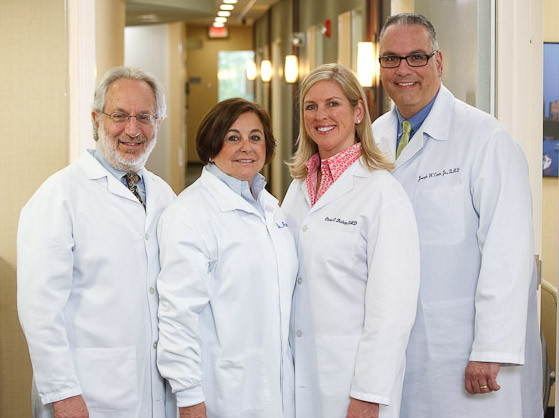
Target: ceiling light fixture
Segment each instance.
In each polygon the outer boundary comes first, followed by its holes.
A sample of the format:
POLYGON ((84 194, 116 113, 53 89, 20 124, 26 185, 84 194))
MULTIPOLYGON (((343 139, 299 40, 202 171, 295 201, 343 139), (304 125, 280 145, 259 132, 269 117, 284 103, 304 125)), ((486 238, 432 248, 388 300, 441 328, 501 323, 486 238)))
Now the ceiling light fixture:
POLYGON ((231 16, 231 12, 229 11, 218 11, 217 14, 218 16, 223 17, 227 17, 231 16))
POLYGON ((220 9, 223 10, 225 10, 230 11, 234 9, 234 5, 230 4, 222 4, 221 6, 220 4, 220 9))

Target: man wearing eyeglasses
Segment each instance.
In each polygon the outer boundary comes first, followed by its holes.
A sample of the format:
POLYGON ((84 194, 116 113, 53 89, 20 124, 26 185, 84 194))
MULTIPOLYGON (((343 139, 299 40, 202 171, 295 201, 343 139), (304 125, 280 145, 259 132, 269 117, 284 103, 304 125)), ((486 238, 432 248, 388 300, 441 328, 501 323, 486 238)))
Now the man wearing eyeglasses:
POLYGON ((425 17, 415 14, 402 14, 389 17, 380 34, 380 79, 396 107, 373 123, 374 135, 382 149, 396 160, 393 174, 404 186, 414 205, 421 244, 421 281, 416 321, 409 340, 401 410, 401 418, 518 417, 542 417, 541 357, 536 304, 536 277, 534 270, 531 201, 527 164, 519 146, 493 117, 456 99, 441 83, 443 62, 434 28, 425 17))
POLYGON ((119 66, 106 73, 95 92, 92 115, 94 137, 98 147, 87 152, 77 161, 47 179, 22 209, 18 230, 18 309, 21 325, 27 340, 34 373, 32 403, 33 417, 148 417, 159 418, 176 416, 176 407, 156 366, 156 348, 158 337, 156 278, 160 269, 156 231, 158 217, 176 196, 162 179, 143 168, 156 143, 158 128, 165 117, 166 107, 162 87, 156 79, 140 70, 119 66))

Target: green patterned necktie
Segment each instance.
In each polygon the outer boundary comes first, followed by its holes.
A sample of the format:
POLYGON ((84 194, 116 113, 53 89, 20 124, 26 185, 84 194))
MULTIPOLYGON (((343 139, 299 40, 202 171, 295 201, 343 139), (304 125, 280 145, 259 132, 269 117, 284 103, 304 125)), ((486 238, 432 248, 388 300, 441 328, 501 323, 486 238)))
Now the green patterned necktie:
POLYGON ((134 173, 129 173, 125 175, 126 182, 130 191, 135 195, 145 209, 145 205, 137 189, 137 186, 139 182, 140 178, 138 174, 134 173))
POLYGON ((396 158, 398 158, 405 147, 408 143, 410 138, 410 136, 412 129, 410 122, 406 120, 405 119, 402 123, 402 129, 403 133, 400 139, 399 145, 398 145, 396 153, 396 158))

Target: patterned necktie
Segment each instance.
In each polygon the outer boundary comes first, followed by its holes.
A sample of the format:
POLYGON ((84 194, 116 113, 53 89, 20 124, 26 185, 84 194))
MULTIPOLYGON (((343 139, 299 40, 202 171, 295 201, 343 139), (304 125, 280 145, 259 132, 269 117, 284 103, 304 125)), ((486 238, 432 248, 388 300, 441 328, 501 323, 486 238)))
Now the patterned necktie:
POLYGON ((126 179, 127 184, 129 189, 137 198, 145 209, 145 205, 137 189, 138 184, 140 180, 140 178, 138 174, 134 173, 129 173, 124 176, 126 179))
POLYGON ((398 158, 402 151, 408 143, 410 138, 410 136, 412 129, 410 122, 406 120, 405 119, 402 123, 402 127, 403 133, 400 139, 399 145, 398 145, 396 153, 396 158, 398 158))

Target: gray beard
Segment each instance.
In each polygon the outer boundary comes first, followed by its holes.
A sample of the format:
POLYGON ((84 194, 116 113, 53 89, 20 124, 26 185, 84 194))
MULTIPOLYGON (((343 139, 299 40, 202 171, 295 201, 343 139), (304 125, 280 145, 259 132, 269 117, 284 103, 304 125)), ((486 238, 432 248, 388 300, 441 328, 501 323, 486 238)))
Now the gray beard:
MULTIPOLYGON (((107 136, 102 124, 99 124, 97 146, 108 163, 115 168, 121 171, 128 172, 137 172, 143 168, 148 158, 155 146, 157 141, 157 130, 154 130, 153 134, 153 138, 148 147, 142 154, 138 155, 123 156, 117 151, 118 139, 111 139, 107 136)), ((141 140, 145 140, 144 136, 140 136, 141 140)))

